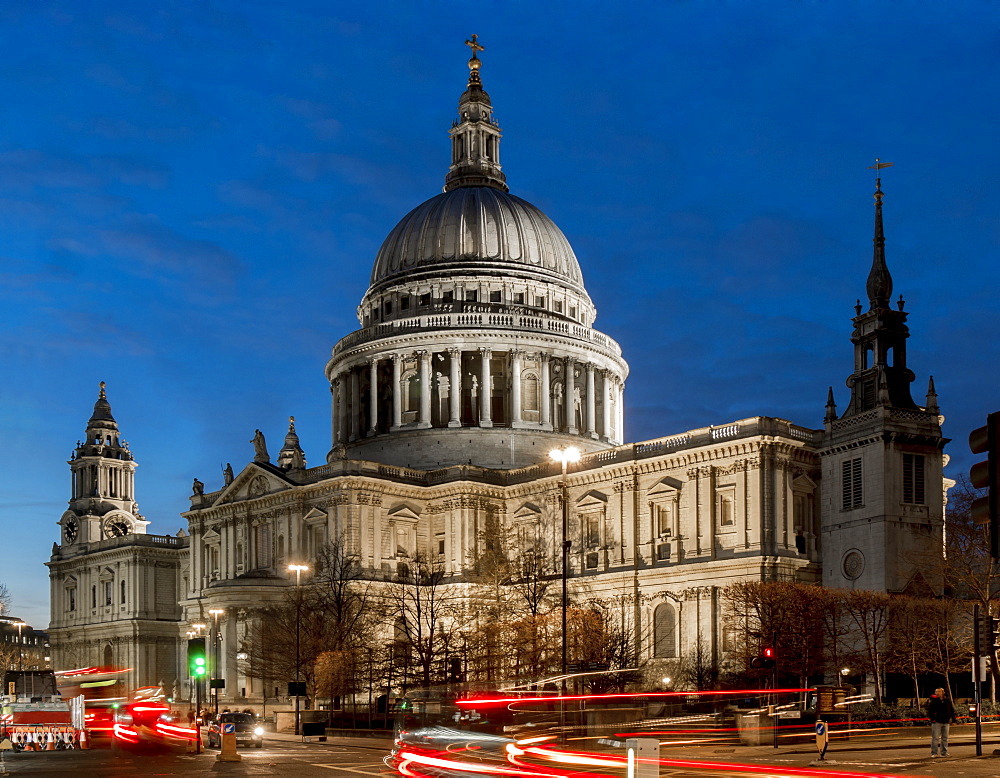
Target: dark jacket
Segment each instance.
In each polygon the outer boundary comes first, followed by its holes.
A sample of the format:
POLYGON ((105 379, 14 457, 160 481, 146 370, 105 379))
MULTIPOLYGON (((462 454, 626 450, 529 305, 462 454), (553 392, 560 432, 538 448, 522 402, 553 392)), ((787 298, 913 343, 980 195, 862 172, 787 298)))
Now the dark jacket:
POLYGON ((932 722, 947 724, 956 723, 955 710, 953 704, 947 697, 930 696, 927 706, 927 717, 932 722))

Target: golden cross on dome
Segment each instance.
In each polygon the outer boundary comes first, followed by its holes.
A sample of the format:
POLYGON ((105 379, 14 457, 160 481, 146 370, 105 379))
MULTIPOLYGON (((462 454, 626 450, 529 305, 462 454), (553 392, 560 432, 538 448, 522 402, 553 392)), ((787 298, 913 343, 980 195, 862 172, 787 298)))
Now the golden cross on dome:
POLYGON ((472 51, 472 58, 477 59, 477 52, 485 50, 483 46, 478 43, 478 35, 474 34, 471 36, 471 40, 466 40, 465 45, 469 46, 472 51))

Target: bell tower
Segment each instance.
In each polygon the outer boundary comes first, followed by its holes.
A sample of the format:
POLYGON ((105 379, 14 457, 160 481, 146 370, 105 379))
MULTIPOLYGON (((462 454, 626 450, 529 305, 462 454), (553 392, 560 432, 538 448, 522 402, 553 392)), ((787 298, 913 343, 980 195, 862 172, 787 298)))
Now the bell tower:
POLYGON ((106 384, 102 381, 99 386, 99 394, 86 429, 84 440, 78 442, 69 462, 71 473, 71 497, 68 508, 60 520, 62 546, 92 543, 106 538, 119 537, 135 533, 145 534, 147 523, 139 512, 135 499, 134 474, 137 466, 126 442, 121 440, 119 430, 106 395, 106 384))
MULTIPOLYGON (((906 346, 909 333, 901 294, 893 311, 890 302, 894 284, 885 259, 881 180, 877 176, 875 194, 874 255, 866 286, 869 308, 863 312, 860 300, 856 303, 852 337, 855 367, 846 381, 850 394, 845 411, 839 417, 832 387, 828 392, 822 460, 822 532, 823 586, 900 592, 935 583, 922 578, 920 571, 942 547, 944 502, 942 487, 945 443, 933 380, 930 376, 925 407, 918 406, 911 397, 910 386, 916 375, 907 367, 906 346)), ((890 166, 876 160, 875 170, 890 166)))

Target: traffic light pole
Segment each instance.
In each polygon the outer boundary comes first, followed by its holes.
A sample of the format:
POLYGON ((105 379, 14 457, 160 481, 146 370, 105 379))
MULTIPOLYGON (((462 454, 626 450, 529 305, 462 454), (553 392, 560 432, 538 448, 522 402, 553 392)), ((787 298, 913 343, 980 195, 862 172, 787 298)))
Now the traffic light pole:
POLYGON ((982 756, 982 731, 981 710, 982 698, 981 694, 982 682, 981 639, 980 635, 981 630, 980 607, 979 603, 974 603, 974 643, 973 662, 974 698, 976 710, 975 717, 976 747, 976 756, 982 756))
POLYGON ((196 690, 196 700, 195 723, 197 732, 195 753, 199 754, 202 752, 201 731, 202 686, 201 679, 194 676, 194 682, 196 690))

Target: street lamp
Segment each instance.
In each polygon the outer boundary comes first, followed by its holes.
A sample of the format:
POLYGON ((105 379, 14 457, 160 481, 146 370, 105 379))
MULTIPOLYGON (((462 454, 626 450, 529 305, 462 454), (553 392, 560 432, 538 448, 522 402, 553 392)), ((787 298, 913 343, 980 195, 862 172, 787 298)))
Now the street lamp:
POLYGON ((18 671, 23 671, 23 656, 22 633, 22 628, 29 626, 24 622, 16 622, 13 626, 17 627, 18 633, 18 671))
POLYGON ((309 570, 308 565, 300 565, 292 564, 288 566, 288 571, 294 571, 296 575, 296 588, 297 592, 296 615, 295 665, 295 728, 294 735, 300 735, 300 634, 301 610, 301 573, 309 570))
POLYGON ((571 542, 568 538, 568 526, 569 506, 567 470, 569 462, 578 462, 581 454, 578 448, 570 446, 562 446, 549 452, 550 459, 561 463, 562 518, 561 527, 561 685, 562 700, 560 705, 562 730, 565 730, 565 699, 567 692, 567 621, 568 599, 568 564, 571 542))
POLYGON ((210 683, 214 694, 214 711, 217 716, 218 712, 218 704, 219 688, 217 684, 218 678, 218 670, 220 662, 220 651, 219 649, 221 637, 219 630, 219 617, 225 612, 224 609, 217 608, 207 611, 213 616, 214 622, 213 661, 210 683))

